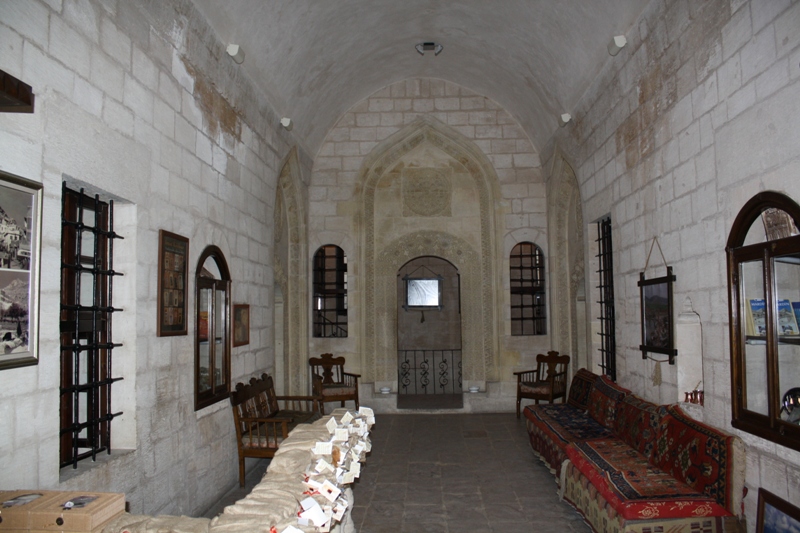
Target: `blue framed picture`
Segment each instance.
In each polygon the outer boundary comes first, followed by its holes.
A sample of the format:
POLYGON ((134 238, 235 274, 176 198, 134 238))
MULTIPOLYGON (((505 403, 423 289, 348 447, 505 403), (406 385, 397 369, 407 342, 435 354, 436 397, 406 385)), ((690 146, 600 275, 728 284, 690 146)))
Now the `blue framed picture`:
POLYGON ((757 522, 757 533, 800 533, 800 508, 782 499, 763 488, 759 488, 758 499, 757 522))

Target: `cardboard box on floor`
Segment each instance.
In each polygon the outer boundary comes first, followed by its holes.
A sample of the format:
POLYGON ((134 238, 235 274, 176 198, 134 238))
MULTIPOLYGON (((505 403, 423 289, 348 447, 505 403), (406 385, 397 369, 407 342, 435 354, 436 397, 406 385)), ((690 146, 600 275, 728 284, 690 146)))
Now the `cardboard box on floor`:
POLYGON ((44 504, 30 510, 30 532, 83 532, 88 533, 98 531, 106 524, 124 512, 125 508, 125 498, 123 493, 71 492, 62 492, 58 498, 51 500, 44 504))
POLYGON ((30 528, 30 511, 56 500, 65 493, 57 491, 19 490, 13 491, 0 491, 0 533, 15 533, 28 532, 30 528))

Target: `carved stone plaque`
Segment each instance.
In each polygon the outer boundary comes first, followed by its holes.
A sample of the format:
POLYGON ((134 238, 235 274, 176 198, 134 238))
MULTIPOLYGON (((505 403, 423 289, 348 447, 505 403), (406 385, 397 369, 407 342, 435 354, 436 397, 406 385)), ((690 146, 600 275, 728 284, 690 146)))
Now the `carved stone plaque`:
POLYGON ((434 217, 451 216, 452 183, 449 174, 450 169, 444 168, 403 168, 402 173, 402 186, 403 216, 415 216, 434 217))

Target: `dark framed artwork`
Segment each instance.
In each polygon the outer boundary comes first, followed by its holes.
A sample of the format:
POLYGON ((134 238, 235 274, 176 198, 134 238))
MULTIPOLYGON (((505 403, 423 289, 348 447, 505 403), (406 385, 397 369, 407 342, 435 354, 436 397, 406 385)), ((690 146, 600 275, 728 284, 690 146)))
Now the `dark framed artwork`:
POLYGON ((648 352, 668 355, 670 364, 674 364, 674 358, 677 353, 674 347, 673 302, 673 292, 672 285, 676 278, 672 272, 672 267, 667 267, 667 276, 645 280, 644 273, 640 273, 640 279, 638 283, 640 290, 642 341, 640 349, 643 353, 643 358, 647 357, 648 352))
POLYGON ((0 309, 0 369, 12 368, 37 364, 39 359, 38 347, 39 291, 41 244, 42 199, 43 195, 42 184, 0 171, 0 294, 2 298, 0 309))
POLYGON ((233 346, 235 347, 249 344, 250 322, 249 318, 250 312, 250 306, 247 304, 234 304, 233 309, 233 346))
POLYGON ((157 336, 174 336, 187 335, 187 284, 189 239, 164 230, 159 230, 158 278, 158 311, 157 336))
POLYGON ((756 533, 800 533, 800 508, 795 506, 762 488, 759 487, 756 529, 756 533))

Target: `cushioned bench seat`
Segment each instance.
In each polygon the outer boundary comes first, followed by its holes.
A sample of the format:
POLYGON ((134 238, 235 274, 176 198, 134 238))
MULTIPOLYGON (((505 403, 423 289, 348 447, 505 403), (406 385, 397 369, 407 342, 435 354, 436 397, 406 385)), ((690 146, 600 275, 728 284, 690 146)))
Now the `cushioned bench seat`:
POLYGON ((589 480, 596 490, 615 510, 625 520, 684 517, 687 513, 693 516, 731 516, 729 512, 712 498, 701 493, 667 473, 651 465, 645 456, 635 451, 620 439, 613 438, 573 443, 567 451, 570 462, 589 480))
POLYGON ((742 499, 744 494, 745 449, 741 439, 691 418, 677 405, 657 405, 641 398, 604 376, 597 376, 581 368, 574 377, 567 405, 533 405, 526 408, 525 413, 532 449, 558 476, 561 496, 575 506, 596 533, 728 533, 744 531, 742 499))
POLYGON ((570 443, 576 440, 585 440, 612 437, 613 432, 593 419, 584 411, 580 411, 567 404, 540 404, 533 410, 530 405, 524 409, 531 446, 554 473, 558 474, 562 463, 567 457, 566 449, 570 443))

